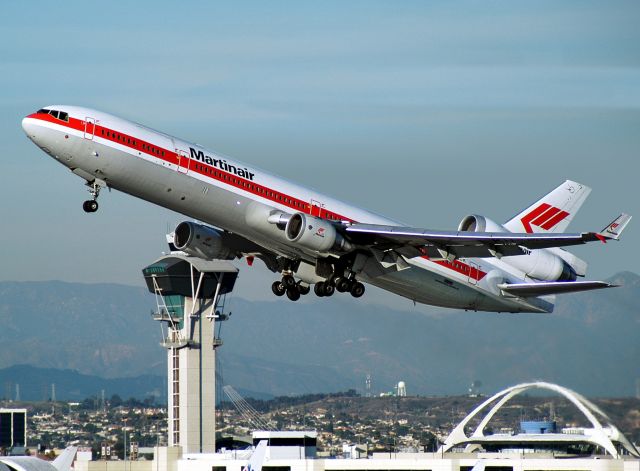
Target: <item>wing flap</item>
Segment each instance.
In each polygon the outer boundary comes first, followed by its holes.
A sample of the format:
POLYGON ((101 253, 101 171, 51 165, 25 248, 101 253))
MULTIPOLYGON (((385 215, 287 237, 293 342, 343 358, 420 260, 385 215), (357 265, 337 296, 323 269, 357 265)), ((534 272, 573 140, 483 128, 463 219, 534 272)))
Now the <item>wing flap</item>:
POLYGON ((498 284, 497 287, 507 294, 520 297, 534 297, 592 290, 615 287, 618 286, 602 281, 574 281, 572 282, 551 282, 529 283, 505 284, 498 284))

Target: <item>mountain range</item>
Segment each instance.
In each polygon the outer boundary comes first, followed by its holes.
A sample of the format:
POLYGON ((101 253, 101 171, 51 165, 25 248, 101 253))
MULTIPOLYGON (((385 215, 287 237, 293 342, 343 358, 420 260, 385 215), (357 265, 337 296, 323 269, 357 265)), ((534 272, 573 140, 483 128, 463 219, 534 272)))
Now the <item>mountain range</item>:
MULTIPOLYGON (((409 394, 435 395, 464 393, 473 381, 482 382, 482 392, 490 393, 518 382, 539 379, 555 382, 591 396, 635 396, 640 376, 640 276, 626 271, 608 279, 620 288, 560 296, 554 314, 504 314, 465 312, 421 306, 409 311, 369 303, 343 296, 319 299, 309 296, 296 303, 281 299, 270 301, 250 301, 235 295, 226 303, 233 316, 221 326, 224 345, 218 351, 220 382, 259 396, 330 392, 353 388, 365 394, 365 378, 368 373, 372 379, 371 393, 390 391, 399 380, 405 381, 409 394)), ((159 344, 161 337, 159 325, 149 315, 155 307, 154 297, 143 288, 112 284, 50 282, 0 282, 0 383, 21 383, 21 394, 26 400, 30 387, 39 400, 47 384, 55 382, 58 399, 73 398, 72 389, 86 391, 77 384, 87 382, 97 395, 104 388, 107 394, 133 395, 148 394, 163 386, 167 353, 159 344), (41 384, 29 386, 19 373, 29 368, 9 369, 18 365, 27 365, 49 371, 49 377, 40 370, 41 384), (54 377, 71 373, 79 375, 69 384, 54 377), (123 388, 123 384, 133 385, 138 380, 143 388, 123 388)))

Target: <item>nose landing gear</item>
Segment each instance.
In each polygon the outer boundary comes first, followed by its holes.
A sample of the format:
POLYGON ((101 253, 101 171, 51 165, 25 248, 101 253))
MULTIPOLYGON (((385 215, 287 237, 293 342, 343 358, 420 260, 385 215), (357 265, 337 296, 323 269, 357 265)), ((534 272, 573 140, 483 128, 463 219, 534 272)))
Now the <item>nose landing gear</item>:
POLYGON ((97 201, 95 200, 88 200, 83 203, 83 210, 88 213, 92 213, 97 211, 99 206, 97 201))
POLYGON ((106 183, 95 178, 92 182, 87 182, 87 186, 89 186, 89 190, 88 190, 92 197, 92 199, 88 200, 83 203, 83 210, 88 213, 92 213, 97 211, 99 207, 97 200, 99 194, 102 187, 106 186, 106 183))

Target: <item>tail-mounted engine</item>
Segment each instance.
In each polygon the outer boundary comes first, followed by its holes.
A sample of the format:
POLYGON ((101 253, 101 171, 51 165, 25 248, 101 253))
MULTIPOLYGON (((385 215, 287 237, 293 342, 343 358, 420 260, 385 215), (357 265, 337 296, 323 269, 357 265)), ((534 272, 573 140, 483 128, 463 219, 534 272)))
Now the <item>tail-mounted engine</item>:
POLYGON ((472 214, 465 217, 459 224, 458 231, 483 232, 511 232, 503 226, 484 216, 472 214))
POLYGON ((325 253, 333 250, 343 252, 352 250, 352 245, 337 231, 335 226, 331 222, 312 216, 301 213, 294 213, 288 220, 285 227, 285 234, 288 241, 299 245, 309 250, 325 253))
POLYGON ((193 256, 209 260, 218 259, 233 260, 236 256, 233 250, 224 243, 224 233, 213 228, 191 222, 182 222, 175 228, 174 242, 175 248, 193 256))
MULTIPOLYGON (((539 280, 546 281, 575 281, 577 278, 576 272, 573 267, 560 257, 549 250, 544 249, 527 251, 526 255, 510 256, 502 257, 501 261, 525 273, 528 277, 539 280)), ((484 216, 476 215, 469 215, 464 218, 459 225, 458 231, 483 232, 511 232, 503 226, 484 216)))

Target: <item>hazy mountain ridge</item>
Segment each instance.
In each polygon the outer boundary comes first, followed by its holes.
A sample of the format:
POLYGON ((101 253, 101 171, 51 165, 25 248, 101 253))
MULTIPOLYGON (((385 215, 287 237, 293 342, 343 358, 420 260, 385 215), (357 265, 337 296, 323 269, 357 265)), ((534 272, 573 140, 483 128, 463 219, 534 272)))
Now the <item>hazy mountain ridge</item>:
MULTIPOLYGON (((540 379, 555 381, 589 395, 634 395, 636 378, 640 378, 638 331, 640 320, 640 276, 625 271, 610 279, 622 287, 561 297, 553 315, 523 314, 519 315, 464 312, 419 306, 413 311, 395 311, 342 296, 320 300, 308 297, 298 304, 280 299, 269 302, 250 302, 235 295, 229 304, 233 314, 222 330, 224 345, 219 351, 223 381, 236 387, 279 395, 364 388, 365 374, 373 374, 373 392, 390 390, 399 379, 407 382, 409 393, 432 394, 462 393, 472 380, 482 379, 486 393, 523 380, 540 379)), ((161 348, 159 327, 148 315, 154 307, 153 297, 143 288, 106 284, 93 285, 56 282, 20 283, 0 282, 0 315, 2 320, 0 368, 25 363, 41 367, 70 368, 82 373, 110 377, 165 374, 165 351, 161 348)))
POLYGON ((103 389, 107 400, 115 393, 126 399, 132 397, 140 399, 154 397, 161 402, 166 402, 166 379, 160 376, 150 375, 142 375, 131 378, 104 378, 94 375, 85 375, 70 369, 39 368, 31 365, 15 365, 4 369, 0 369, 0 384, 4 386, 2 397, 16 400, 16 385, 20 386, 20 399, 24 401, 47 401, 52 399, 52 385, 55 384, 55 399, 62 400, 80 401, 93 396, 100 398, 103 389))

